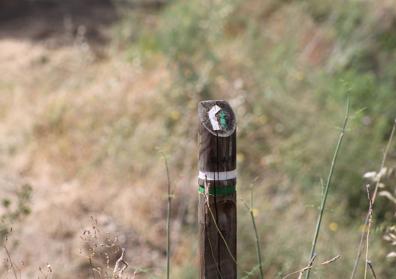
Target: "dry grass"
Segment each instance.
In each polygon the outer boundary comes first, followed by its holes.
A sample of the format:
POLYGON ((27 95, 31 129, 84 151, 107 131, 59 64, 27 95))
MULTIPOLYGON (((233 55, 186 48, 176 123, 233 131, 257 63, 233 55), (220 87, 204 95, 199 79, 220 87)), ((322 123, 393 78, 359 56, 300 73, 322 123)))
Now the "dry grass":
MULTIPOLYGON (((196 61, 199 82, 180 86, 175 65, 162 53, 156 50, 140 50, 135 45, 130 49, 116 41, 104 46, 97 52, 83 36, 68 38, 69 43, 52 47, 40 41, 3 38, 0 42, 0 123, 1 144, 0 149, 0 194, 26 181, 33 186, 31 213, 22 224, 16 224, 13 237, 18 242, 9 246, 9 257, 3 253, 0 258, 11 258, 20 271, 22 279, 37 276, 41 278, 111 278, 123 247, 127 249, 124 260, 129 266, 122 274, 129 278, 164 278, 166 262, 167 181, 157 147, 167 153, 173 192, 171 220, 172 265, 171 278, 196 278, 196 180, 195 176, 196 152, 195 109, 207 81, 212 87, 211 95, 230 100, 240 120, 238 166, 241 171, 238 195, 246 199, 246 186, 257 176, 255 218, 259 240, 262 246, 262 267, 265 278, 275 278, 306 265, 307 229, 314 224, 321 191, 319 183, 323 170, 319 168, 328 156, 334 133, 334 119, 315 118, 323 112, 323 106, 317 103, 310 84, 318 67, 331 56, 329 50, 334 47, 334 36, 328 26, 318 27, 299 5, 277 6, 275 1, 248 1, 238 9, 231 10, 231 15, 237 17, 241 11, 248 11, 257 22, 257 31, 246 22, 219 23, 218 29, 224 28, 224 39, 213 49, 218 61, 196 61), (291 166, 299 173, 315 172, 315 182, 309 177, 304 183, 289 175, 291 166), (255 32, 262 33, 265 40, 254 40, 255 32), (257 61, 266 65, 249 72, 257 61), (296 50, 282 49, 297 42, 296 50), (284 63, 279 63, 278 57, 284 57, 284 63), (3 179, 12 182, 7 186, 3 179)), ((354 256, 353 249, 359 230, 345 214, 347 200, 330 197, 328 211, 319 240, 316 263, 325 263, 335 255, 342 255, 342 260, 330 265, 313 264, 313 273, 324 278, 342 278, 349 270, 354 256)), ((249 215, 241 209, 238 214, 239 251, 244 251, 238 260, 242 270, 251 270, 257 262, 249 215)), ((370 247, 374 251, 373 262, 385 256, 377 240, 370 247)), ((0 276, 14 276, 8 266, 0 266, 0 276)), ((331 102, 328 114, 337 115, 341 110, 331 102)), ((255 268, 251 274, 240 274, 254 279, 259 270, 255 268)), ((344 163, 343 169, 355 168, 344 163)))
POLYGON ((155 110, 146 110, 151 105, 158 107, 156 95, 160 89, 168 83, 165 67, 143 70, 139 65, 134 66, 125 61, 122 55, 108 60, 86 60, 87 54, 77 46, 67 46, 52 50, 43 45, 14 40, 0 41, 2 75, 0 79, 1 90, 0 99, 2 123, 0 128, 6 137, 1 139, 6 149, 1 154, 2 163, 7 162, 7 167, 3 171, 25 179, 32 184, 34 194, 31 206, 32 213, 14 235, 20 244, 11 252, 18 262, 23 261, 22 276, 30 276, 37 272, 36 267, 50 263, 58 278, 70 278, 70 274, 77 274, 85 267, 80 255, 79 231, 89 220, 89 216, 104 216, 105 222, 120 234, 140 253, 127 256, 134 261, 133 266, 150 266, 162 259, 163 247, 162 206, 153 208, 145 201, 157 192, 157 185, 165 182, 160 180, 153 184, 146 184, 145 180, 130 178, 145 175, 158 175, 161 170, 158 165, 146 172, 152 163, 159 159, 154 147, 165 130, 157 129, 147 134, 153 124, 155 110), (18 62, 11 58, 24 52, 29 54, 18 62), (150 216, 146 223, 139 216, 150 216), (151 153, 153 157, 146 159, 146 153, 151 153))

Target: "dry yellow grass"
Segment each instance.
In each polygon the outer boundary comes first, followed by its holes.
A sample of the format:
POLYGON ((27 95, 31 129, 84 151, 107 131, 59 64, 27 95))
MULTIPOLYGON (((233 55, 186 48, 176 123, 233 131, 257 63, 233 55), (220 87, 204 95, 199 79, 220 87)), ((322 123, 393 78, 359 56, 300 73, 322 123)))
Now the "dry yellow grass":
MULTIPOLYGON (((157 124, 156 110, 146 109, 157 104, 157 94, 170 82, 165 63, 158 60, 155 69, 144 69, 139 65, 128 63, 122 55, 114 55, 109 58, 99 58, 82 44, 72 44, 53 49, 47 47, 44 43, 12 39, 0 40, 0 70, 3 74, 0 78, 0 92, 2 148, 1 157, 1 177, 9 183, 9 190, 19 186, 19 179, 33 186, 32 213, 26 218, 21 226, 16 225, 10 241, 17 240, 19 245, 13 246, 12 255, 22 272, 23 279, 34 275, 38 267, 50 264, 57 278, 67 278, 84 270, 87 263, 80 237, 85 227, 90 224, 91 216, 99 220, 100 229, 110 232, 124 239, 122 244, 131 247, 128 255, 132 268, 142 266, 149 267, 161 260, 164 248, 163 207, 146 202, 153 196, 161 203, 163 193, 157 189, 166 182, 161 178, 149 183, 151 177, 164 177, 156 162, 160 158, 154 146, 164 129, 157 124), (152 154, 147 159, 145 152, 152 154)), ((5 182, 1 184, 0 192, 6 192, 5 182)))
MULTIPOLYGON (((8 243, 14 261, 21 270, 24 279, 40 274, 39 267, 46 272, 50 263, 52 278, 87 278, 93 272, 87 256, 91 255, 93 264, 106 269, 106 249, 96 249, 99 254, 93 255, 90 249, 118 236, 116 248, 127 247, 126 259, 129 264, 126 274, 132 275, 137 267, 149 268, 152 275, 162 278, 164 273, 166 240, 166 174, 158 149, 168 155, 174 193, 172 215, 172 275, 176 278, 196 278, 196 172, 196 131, 195 127, 196 105, 207 82, 211 84, 214 97, 228 99, 241 119, 238 128, 240 135, 238 162, 241 171, 238 196, 244 198, 248 187, 254 181, 256 198, 255 215, 263 249, 265 277, 275 278, 304 266, 320 197, 319 173, 312 173, 322 167, 336 135, 334 118, 320 117, 323 109, 328 115, 340 112, 336 104, 329 104, 327 108, 316 102, 314 74, 328 56, 335 39, 330 26, 318 26, 299 3, 272 9, 270 4, 277 1, 247 1, 231 17, 250 13, 256 24, 258 37, 237 21, 225 26, 224 37, 213 49, 219 62, 203 59, 198 51, 196 68, 199 81, 181 86, 176 65, 157 49, 146 56, 133 47, 124 50, 115 39, 107 44, 95 44, 84 37, 83 30, 50 35, 46 40, 31 40, 31 34, 42 34, 43 23, 21 30, 24 36, 1 36, 0 44, 0 197, 9 196, 26 182, 33 187, 31 214, 20 223, 16 223, 8 243), (304 183, 288 176, 286 168, 291 166, 300 174, 312 174, 304 183), (297 63, 287 61, 289 53, 297 63), (297 133, 293 126, 302 124, 297 133), (287 49, 295 43, 296 50, 287 49)), ((319 269, 320 274, 337 278, 348 270, 359 231, 344 212, 346 201, 332 196, 320 241, 318 263, 341 253, 343 260, 319 269)), ((251 269, 255 263, 253 236, 248 214, 242 208, 239 212, 239 244, 242 272, 251 269)), ((0 274, 12 278, 6 266, 0 266, 0 274)), ((378 251, 376 260, 384 254, 377 242, 372 246, 378 251)), ((111 258, 112 265, 120 253, 118 249, 111 258)), ((143 274, 136 278, 150 277, 143 274)), ((356 168, 352 165, 343 168, 356 168)))

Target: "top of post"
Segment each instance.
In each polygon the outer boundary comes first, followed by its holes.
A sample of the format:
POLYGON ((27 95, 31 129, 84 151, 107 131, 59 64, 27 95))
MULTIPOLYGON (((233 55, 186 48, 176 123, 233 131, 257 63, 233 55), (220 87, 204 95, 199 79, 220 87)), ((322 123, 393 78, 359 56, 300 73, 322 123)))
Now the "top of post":
POLYGON ((200 101, 198 108, 199 118, 202 125, 212 134, 216 136, 224 137, 228 137, 232 135, 236 128, 236 124, 235 115, 230 105, 226 101, 222 100, 209 100, 205 101, 200 101))

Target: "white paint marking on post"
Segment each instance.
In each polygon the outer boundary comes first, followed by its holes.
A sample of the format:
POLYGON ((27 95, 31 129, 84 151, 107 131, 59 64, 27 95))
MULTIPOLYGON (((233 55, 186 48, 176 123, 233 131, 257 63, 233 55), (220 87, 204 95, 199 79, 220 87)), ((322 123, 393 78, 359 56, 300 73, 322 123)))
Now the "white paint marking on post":
POLYGON ((217 105, 215 105, 209 110, 208 115, 212 126, 214 131, 221 130, 219 123, 217 119, 216 114, 222 109, 217 105))
POLYGON ((204 180, 212 181, 214 180, 218 181, 222 180, 222 181, 226 180, 235 179, 237 176, 237 171, 236 169, 231 171, 217 172, 209 172, 199 171, 199 173, 198 178, 204 180))

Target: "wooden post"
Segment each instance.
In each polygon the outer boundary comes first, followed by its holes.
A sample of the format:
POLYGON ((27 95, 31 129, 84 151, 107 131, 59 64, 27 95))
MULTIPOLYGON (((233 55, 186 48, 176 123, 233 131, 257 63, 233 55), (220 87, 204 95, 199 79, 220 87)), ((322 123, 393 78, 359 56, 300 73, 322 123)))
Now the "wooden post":
POLYGON ((237 222, 236 217, 236 122, 234 112, 228 103, 224 101, 214 101, 201 101, 198 108, 199 120, 199 173, 198 177, 199 191, 199 206, 198 213, 200 249, 199 253, 200 261, 200 279, 237 279, 236 248, 236 226, 237 222))

